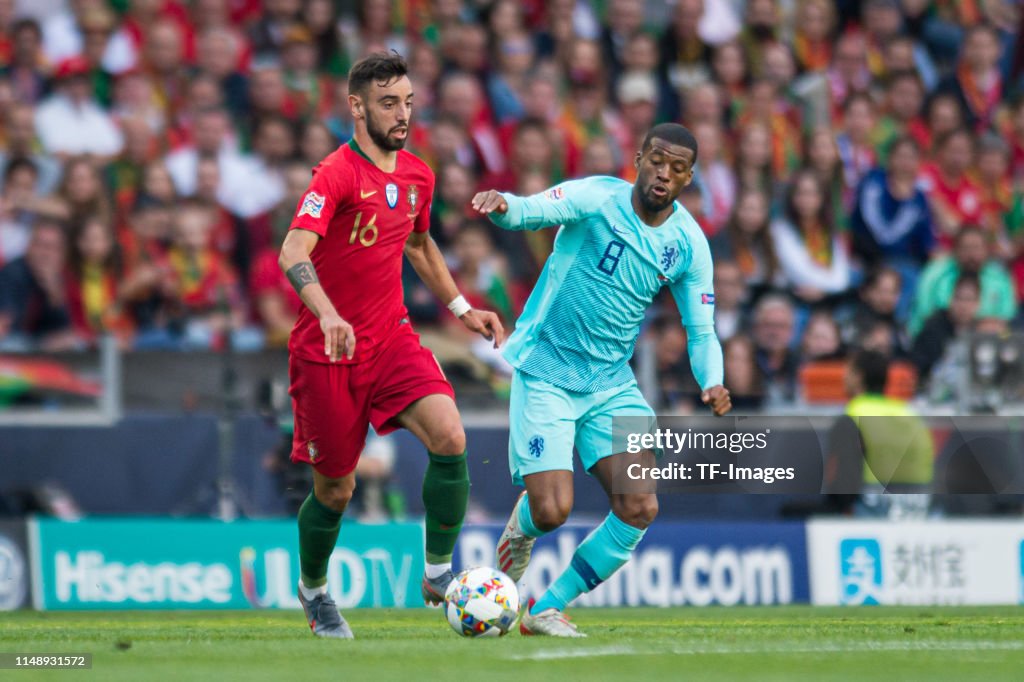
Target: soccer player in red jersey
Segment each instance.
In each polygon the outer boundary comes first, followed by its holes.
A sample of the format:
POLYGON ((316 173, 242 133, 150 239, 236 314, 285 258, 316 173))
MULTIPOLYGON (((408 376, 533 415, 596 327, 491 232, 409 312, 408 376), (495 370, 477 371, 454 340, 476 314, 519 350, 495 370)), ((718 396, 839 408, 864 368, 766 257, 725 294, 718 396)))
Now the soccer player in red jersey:
POLYGON ((281 249, 279 264, 305 303, 289 339, 291 388, 295 421, 292 460, 312 464, 315 487, 298 512, 301 577, 298 595, 314 635, 350 639, 353 634, 326 589, 327 564, 339 534, 341 517, 355 487, 354 472, 370 423, 380 435, 404 427, 418 437, 429 450, 429 462, 422 485, 426 515, 426 570, 422 586, 424 601, 439 605, 452 576, 451 555, 466 511, 469 489, 464 432, 451 388, 431 351, 422 347, 408 320, 401 283, 403 252, 430 290, 471 330, 500 345, 505 332, 494 312, 473 309, 458 292, 441 253, 427 232, 435 176, 426 164, 403 148, 408 137, 413 94, 404 59, 396 53, 377 53, 358 61, 349 72, 349 104, 355 124, 353 139, 323 160, 316 168, 281 249))

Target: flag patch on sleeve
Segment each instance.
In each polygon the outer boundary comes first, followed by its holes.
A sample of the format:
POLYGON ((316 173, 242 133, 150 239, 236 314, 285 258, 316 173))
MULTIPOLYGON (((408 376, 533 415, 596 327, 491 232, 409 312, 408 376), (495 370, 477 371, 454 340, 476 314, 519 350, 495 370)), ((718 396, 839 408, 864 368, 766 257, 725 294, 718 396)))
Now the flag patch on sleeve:
POLYGON ((701 296, 701 304, 708 304, 713 305, 715 302, 715 295, 712 293, 702 293, 701 296))
POLYGON ((548 199, 555 201, 560 200, 564 197, 564 190, 560 187, 555 187, 550 189, 545 193, 548 199))
POLYGON ((305 195, 297 217, 308 215, 315 219, 319 219, 323 208, 325 204, 325 197, 315 192, 311 191, 305 195))

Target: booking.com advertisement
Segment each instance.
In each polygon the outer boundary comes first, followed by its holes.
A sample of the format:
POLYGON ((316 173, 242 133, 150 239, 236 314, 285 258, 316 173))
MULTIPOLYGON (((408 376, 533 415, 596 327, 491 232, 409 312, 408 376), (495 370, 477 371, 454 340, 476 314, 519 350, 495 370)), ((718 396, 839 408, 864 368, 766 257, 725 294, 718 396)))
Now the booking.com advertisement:
MULTIPOLYGON (((299 574, 296 526, 294 520, 221 522, 149 519, 61 521, 38 519, 30 522, 29 532, 36 546, 34 602, 37 609, 203 609, 300 608, 296 593, 299 574)), ((370 525, 346 522, 343 541, 335 549, 328 566, 328 586, 340 608, 422 606, 419 586, 423 570, 423 529, 417 522, 370 525)))
MULTIPOLYGON (((694 523, 665 521, 651 526, 629 563, 591 593, 581 596, 576 604, 590 606, 653 606, 764 605, 808 602, 809 594, 804 523, 694 523)), ((566 526, 538 540, 520 588, 522 600, 539 597, 569 563, 576 548, 591 530, 589 526, 566 526)), ((463 567, 495 565, 495 547, 503 525, 473 525, 463 530, 456 551, 456 564, 463 567)))

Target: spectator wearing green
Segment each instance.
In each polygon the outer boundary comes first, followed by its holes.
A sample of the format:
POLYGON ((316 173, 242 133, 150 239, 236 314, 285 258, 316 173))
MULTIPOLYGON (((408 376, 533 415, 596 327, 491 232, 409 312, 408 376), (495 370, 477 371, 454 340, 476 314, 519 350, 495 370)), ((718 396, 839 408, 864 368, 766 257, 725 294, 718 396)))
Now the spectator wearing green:
POLYGON ((922 329, 926 320, 937 310, 948 308, 956 282, 963 272, 976 273, 981 285, 981 298, 978 317, 983 318, 993 317, 1011 321, 1017 312, 1016 290, 1011 275, 1002 264, 990 258, 990 249, 987 235, 979 229, 964 228, 957 234, 953 254, 936 258, 925 267, 918 282, 908 327, 911 337, 916 336, 922 329))
POLYGON ((923 419, 914 412, 906 401, 884 395, 889 367, 889 357, 874 351, 860 351, 849 361, 845 378, 847 391, 852 397, 845 410, 845 416, 836 423, 830 437, 827 491, 847 496, 860 492, 853 509, 857 516, 920 517, 927 514, 934 471, 934 442, 930 431, 923 419))

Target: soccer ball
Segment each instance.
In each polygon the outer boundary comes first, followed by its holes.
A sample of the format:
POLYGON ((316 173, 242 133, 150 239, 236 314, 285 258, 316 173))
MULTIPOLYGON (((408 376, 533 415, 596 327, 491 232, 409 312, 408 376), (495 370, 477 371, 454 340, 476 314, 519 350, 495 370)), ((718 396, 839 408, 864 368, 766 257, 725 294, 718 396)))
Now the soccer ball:
POLYGON ((460 572, 447 588, 445 596, 445 614, 450 625, 458 633, 467 637, 498 637, 507 634, 513 627, 518 617, 520 598, 514 581, 500 570, 486 567, 475 567, 460 572))

